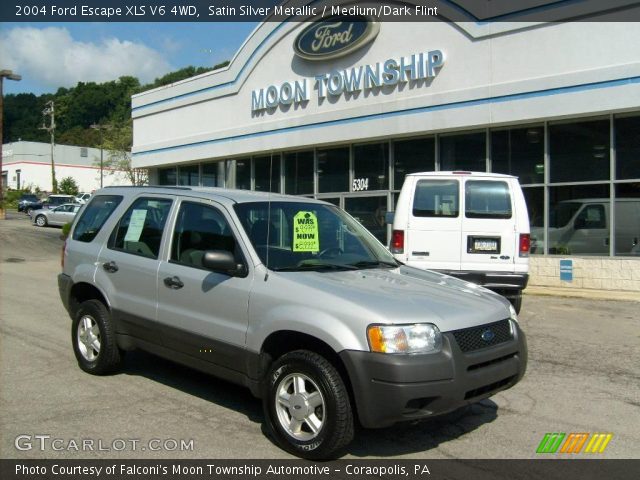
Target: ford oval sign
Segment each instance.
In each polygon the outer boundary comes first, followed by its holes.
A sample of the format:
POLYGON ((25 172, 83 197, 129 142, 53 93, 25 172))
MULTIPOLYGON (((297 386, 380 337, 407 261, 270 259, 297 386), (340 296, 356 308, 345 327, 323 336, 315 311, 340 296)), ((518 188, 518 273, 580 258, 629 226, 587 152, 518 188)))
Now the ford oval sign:
POLYGON ((481 334, 481 338, 486 342, 489 342, 495 338, 495 334, 492 330, 488 329, 481 334))
POLYGON ((297 37, 294 44, 295 53, 300 57, 309 60, 322 60, 344 56, 360 48, 375 38, 379 30, 379 23, 365 16, 349 16, 347 17, 331 17, 326 20, 315 22, 304 29, 297 37))

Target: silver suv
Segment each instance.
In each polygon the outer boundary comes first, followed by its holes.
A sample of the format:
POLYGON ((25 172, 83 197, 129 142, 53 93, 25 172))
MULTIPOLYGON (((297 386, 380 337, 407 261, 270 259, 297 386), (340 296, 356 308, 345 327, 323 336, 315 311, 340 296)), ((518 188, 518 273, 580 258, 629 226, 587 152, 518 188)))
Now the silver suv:
POLYGON ((268 430, 284 449, 302 458, 320 459, 335 457, 353 438, 355 421, 372 428, 432 417, 482 399, 516 384, 526 371, 527 353, 525 338, 509 301, 483 288, 448 276, 401 265, 367 230, 344 211, 328 203, 307 198, 210 188, 118 187, 99 190, 76 219, 63 250, 63 272, 58 276, 61 299, 72 320, 72 344, 80 369, 98 375, 113 371, 120 364, 123 351, 139 348, 250 388, 254 395, 262 399, 268 430))

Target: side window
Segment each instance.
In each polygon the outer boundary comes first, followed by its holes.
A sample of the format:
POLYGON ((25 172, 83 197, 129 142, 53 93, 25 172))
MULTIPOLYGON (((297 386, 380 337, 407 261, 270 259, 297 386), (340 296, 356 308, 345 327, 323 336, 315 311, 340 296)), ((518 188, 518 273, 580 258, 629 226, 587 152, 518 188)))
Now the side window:
POLYGON ((158 258, 164 228, 173 200, 160 198, 138 198, 120 220, 111 235, 108 248, 150 258, 158 258))
POLYGON ((205 252, 209 250, 223 250, 233 253, 238 263, 242 263, 242 256, 226 219, 222 213, 216 208, 198 203, 188 202, 183 202, 180 207, 173 235, 170 262, 181 264, 198 268, 202 268, 202 262, 205 252))
POLYGON ((592 204, 586 206, 580 213, 576 219, 574 228, 579 229, 606 229, 606 224, 604 208, 602 205, 592 204))
POLYGON ((413 216, 418 217, 458 217, 459 207, 458 180, 419 180, 416 186, 413 207, 413 216))
POLYGON ((472 218, 507 219, 512 217, 511 198, 508 185, 505 181, 477 181, 467 180, 465 188, 465 217, 472 218))
POLYGON ((87 206, 75 225, 72 236, 73 240, 84 242, 91 242, 99 232, 104 224, 122 200, 123 196, 109 195, 101 195, 93 198, 87 206))

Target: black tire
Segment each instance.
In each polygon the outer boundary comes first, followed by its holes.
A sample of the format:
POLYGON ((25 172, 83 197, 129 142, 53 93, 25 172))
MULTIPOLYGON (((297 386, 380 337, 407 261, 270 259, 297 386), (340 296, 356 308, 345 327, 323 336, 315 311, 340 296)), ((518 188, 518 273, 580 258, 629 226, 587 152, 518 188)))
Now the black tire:
POLYGON ((515 295, 511 296, 509 299, 513 306, 517 314, 519 314, 521 309, 522 304, 522 300, 523 294, 522 296, 522 291, 518 291, 515 295))
POLYGON ((335 458, 343 448, 350 443, 354 435, 354 421, 348 392, 340 375, 334 366, 321 355, 305 350, 297 350, 284 355, 274 362, 266 378, 266 387, 264 392, 263 405, 268 428, 276 442, 285 450, 301 458, 317 460, 335 458), (309 417, 319 421, 320 425, 317 432, 313 432, 308 421, 295 420, 292 412, 304 415, 304 411, 309 412, 309 417), (279 392, 291 391, 291 406, 287 407, 276 400, 279 392), (304 393, 296 395, 293 386, 295 379, 306 379, 304 393), (317 406, 301 402, 301 398, 317 397, 316 392, 320 392, 322 404, 317 406), (300 422, 300 431, 295 434, 290 433, 285 423, 300 422), (290 381, 292 390, 287 390, 290 381))
POLYGON ((46 227, 48 223, 46 217, 43 215, 38 215, 35 220, 36 224, 37 225, 41 227, 46 227))
POLYGON ((87 300, 80 305, 75 314, 72 324, 71 332, 73 349, 80 368, 86 372, 95 375, 102 375, 110 373, 117 369, 121 363, 121 353, 117 345, 115 333, 110 313, 104 304, 98 300, 87 300), (92 337, 98 341, 99 348, 87 346, 92 337), (87 324, 91 325, 91 337, 87 333, 87 324))

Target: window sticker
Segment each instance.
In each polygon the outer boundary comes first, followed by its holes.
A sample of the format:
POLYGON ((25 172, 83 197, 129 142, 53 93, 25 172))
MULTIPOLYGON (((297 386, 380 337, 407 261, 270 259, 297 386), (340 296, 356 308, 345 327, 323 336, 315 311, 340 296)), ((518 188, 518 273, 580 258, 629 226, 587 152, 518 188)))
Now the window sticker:
POLYGON ((145 222, 147 214, 147 209, 135 209, 132 213, 129 223, 126 235, 125 236, 124 241, 129 242, 135 242, 139 241, 145 222))
POLYGON ((319 252, 319 242, 318 221, 316 216, 314 213, 307 211, 300 211, 293 218, 294 227, 293 242, 293 252, 319 252))

